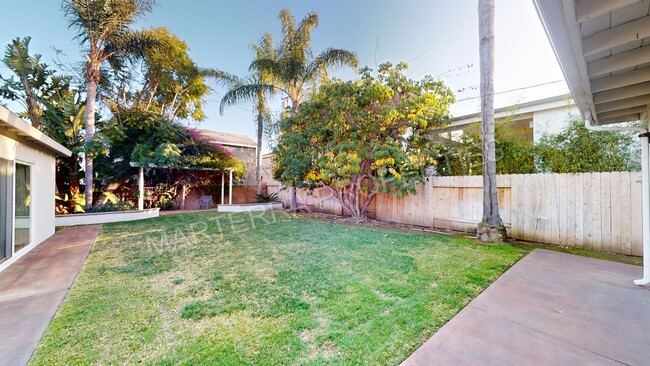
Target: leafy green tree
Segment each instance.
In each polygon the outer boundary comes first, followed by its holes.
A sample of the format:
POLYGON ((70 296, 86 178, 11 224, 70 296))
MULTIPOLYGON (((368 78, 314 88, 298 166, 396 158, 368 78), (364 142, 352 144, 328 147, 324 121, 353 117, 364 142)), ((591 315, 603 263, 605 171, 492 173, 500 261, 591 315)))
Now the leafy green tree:
POLYGON ((231 154, 220 146, 210 142, 197 132, 187 128, 156 113, 145 116, 138 111, 124 112, 121 119, 113 118, 103 129, 103 134, 111 143, 106 155, 98 158, 98 171, 106 182, 119 182, 131 177, 136 173, 130 163, 135 163, 141 166, 148 166, 154 164, 161 167, 223 170, 234 166, 239 174, 243 173, 243 165, 231 154))
POLYGON ((363 68, 361 80, 344 82, 338 81, 323 85, 310 101, 302 103, 300 111, 284 120, 279 143, 276 149, 276 162, 279 166, 278 177, 283 183, 301 186, 323 186, 340 202, 348 215, 360 219, 366 217, 366 209, 378 192, 388 192, 400 196, 415 192, 415 183, 423 181, 426 166, 433 163, 434 146, 429 137, 435 129, 445 126, 449 121, 449 107, 454 100, 454 95, 443 82, 426 77, 419 81, 408 79, 403 73, 407 64, 401 63, 394 67, 389 62, 380 66, 377 76, 373 77, 369 68, 363 68))
POLYGON ((140 35, 151 43, 141 50, 142 57, 114 65, 109 87, 104 92, 105 96, 104 100, 113 114, 118 118, 126 111, 131 112, 138 111, 144 115, 157 114, 169 120, 180 119, 191 119, 199 122, 205 118, 203 110, 204 98, 211 91, 205 80, 213 71, 200 68, 189 55, 189 48, 186 43, 170 32, 166 27, 141 30, 140 35))
POLYGON ((28 118, 32 125, 37 129, 41 129, 43 109, 42 100, 50 93, 51 79, 53 72, 46 64, 41 62, 41 55, 30 55, 29 50, 29 45, 32 37, 16 38, 11 43, 6 46, 4 55, 2 62, 15 74, 8 77, 0 76, 0 97, 19 102, 25 109, 24 116, 28 118))
MULTIPOLYGON (((273 79, 273 75, 266 71, 260 70, 254 70, 252 74, 244 79, 223 73, 217 77, 226 84, 228 88, 221 101, 220 106, 220 111, 222 115, 225 108, 243 102, 253 102, 257 134, 256 163, 256 194, 261 195, 261 154, 263 137, 266 125, 267 127, 271 120, 271 114, 268 105, 268 97, 274 93, 275 89, 272 85, 273 79)), ((271 34, 265 33, 258 45, 252 45, 251 47, 255 53, 255 60, 273 60, 275 56, 271 34)))
MULTIPOLYGON (((300 104, 304 99, 311 86, 313 94, 317 91, 317 86, 328 80, 328 67, 343 67, 348 66, 356 68, 358 64, 358 59, 355 53, 341 49, 329 48, 313 57, 312 46, 312 32, 318 25, 318 15, 313 11, 304 17, 300 23, 296 24, 293 14, 288 9, 283 9, 280 13, 282 40, 279 47, 272 58, 262 58, 254 60, 250 69, 271 75, 271 82, 274 87, 287 97, 291 104, 290 109, 293 113, 298 112, 300 104)), ((295 189, 291 186, 291 209, 296 211, 296 202, 295 189)))
POLYGON ((575 173, 621 171, 636 171, 640 170, 639 152, 635 150, 636 144, 635 136, 631 133, 621 132, 604 132, 588 130, 584 125, 584 120, 575 117, 564 130, 557 134, 544 136, 537 145, 536 149, 538 158, 539 170, 543 172, 562 173, 575 173))
POLYGON ((0 77, 0 97, 19 102, 25 109, 24 116, 30 120, 33 126, 43 131, 49 136, 73 152, 71 157, 57 159, 56 183, 58 195, 72 197, 79 194, 80 164, 79 153, 83 152, 83 137, 81 132, 83 128, 84 101, 80 91, 72 85, 72 77, 59 75, 45 63, 40 62, 41 56, 30 54, 29 45, 31 37, 15 38, 7 47, 3 61, 14 74, 9 77, 0 77))
POLYGON ((134 31, 129 28, 138 18, 151 11, 155 0, 63 0, 63 7, 65 14, 68 18, 70 27, 77 30, 76 38, 86 49, 85 55, 86 59, 84 74, 86 85, 85 145, 85 167, 86 207, 91 207, 93 202, 93 162, 94 154, 91 148, 94 140, 97 91, 97 86, 101 79, 100 67, 107 60, 114 64, 120 63, 127 56, 141 53, 148 41, 141 33, 134 31))

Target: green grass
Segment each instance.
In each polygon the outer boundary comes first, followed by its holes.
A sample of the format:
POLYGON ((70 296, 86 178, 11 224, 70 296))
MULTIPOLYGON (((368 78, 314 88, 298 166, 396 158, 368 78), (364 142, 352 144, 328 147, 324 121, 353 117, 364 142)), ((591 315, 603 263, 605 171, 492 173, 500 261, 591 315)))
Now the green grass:
POLYGON ((523 255, 527 251, 507 246, 485 246, 476 244, 470 239, 351 226, 293 217, 277 212, 268 213, 251 220, 249 214, 228 215, 211 212, 168 216, 144 221, 105 225, 85 265, 30 361, 31 365, 103 364, 186 365, 279 365, 397 365, 523 255))

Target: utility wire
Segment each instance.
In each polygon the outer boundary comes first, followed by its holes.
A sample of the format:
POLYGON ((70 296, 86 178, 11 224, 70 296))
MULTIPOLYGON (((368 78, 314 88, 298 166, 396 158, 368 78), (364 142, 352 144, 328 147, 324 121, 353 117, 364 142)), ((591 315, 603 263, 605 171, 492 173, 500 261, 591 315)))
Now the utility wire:
MULTIPOLYGON (((554 80, 556 81, 547 82, 529 86, 517 88, 509 90, 498 92, 493 93, 487 95, 496 95, 503 94, 516 91, 528 89, 543 86, 553 84, 561 82, 563 82, 566 80, 554 80)), ((455 101, 458 102, 481 98, 480 94, 479 96, 468 97, 455 101)))

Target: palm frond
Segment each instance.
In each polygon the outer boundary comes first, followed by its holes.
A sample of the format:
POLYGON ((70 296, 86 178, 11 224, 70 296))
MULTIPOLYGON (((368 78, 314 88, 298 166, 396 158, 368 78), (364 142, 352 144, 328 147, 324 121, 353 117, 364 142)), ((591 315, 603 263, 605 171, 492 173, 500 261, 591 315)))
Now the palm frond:
POLYGON ((124 34, 129 31, 129 25, 133 24, 136 20, 152 10, 155 4, 155 0, 124 0, 120 1, 102 0, 63 0, 62 7, 65 15, 68 19, 69 27, 74 29, 78 32, 74 38, 83 44, 89 43, 94 47, 102 48, 108 43, 114 42, 124 34))
POLYGON ((328 67, 343 67, 350 66, 348 67, 358 68, 358 58, 356 53, 342 49, 338 49, 328 48, 323 52, 316 58, 317 62, 321 62, 328 67))
POLYGON ((220 113, 222 114, 226 107, 232 106, 244 102, 257 102, 259 94, 268 95, 274 93, 275 87, 269 84, 241 84, 227 91, 222 98, 220 104, 220 113))
POLYGON ((212 79, 219 85, 228 88, 233 88, 239 85, 242 85, 247 83, 246 79, 238 77, 238 76, 224 71, 212 68, 201 68, 200 72, 203 77, 212 79))

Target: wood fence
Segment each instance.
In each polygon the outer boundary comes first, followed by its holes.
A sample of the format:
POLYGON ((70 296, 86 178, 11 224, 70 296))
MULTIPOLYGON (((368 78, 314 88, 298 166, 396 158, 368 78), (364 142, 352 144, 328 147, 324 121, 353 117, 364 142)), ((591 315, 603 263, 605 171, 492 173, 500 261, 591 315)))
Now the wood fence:
MULTIPOLYGON (((516 239, 637 256, 642 255, 642 222, 641 175, 637 172, 613 172, 609 173, 509 175, 499 175, 497 179, 500 213, 510 236, 516 239)), ((474 232, 482 217, 482 176, 463 176, 459 177, 429 177, 426 183, 417 187, 417 193, 400 199, 388 194, 378 194, 368 210, 368 216, 379 220, 435 228, 474 232)), ((324 188, 311 192, 299 190, 298 205, 314 211, 342 215, 344 209, 324 188)), ((288 190, 281 190, 280 197, 287 207, 289 203, 288 190)))

